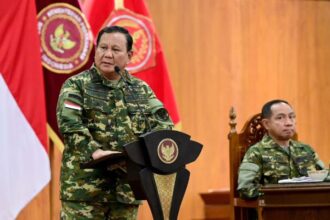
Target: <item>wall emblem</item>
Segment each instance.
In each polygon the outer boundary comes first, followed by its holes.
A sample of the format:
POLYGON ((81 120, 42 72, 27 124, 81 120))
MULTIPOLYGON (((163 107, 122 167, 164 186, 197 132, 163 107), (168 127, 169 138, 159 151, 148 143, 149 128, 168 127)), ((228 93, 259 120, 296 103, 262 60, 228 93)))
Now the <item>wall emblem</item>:
POLYGON ((157 151, 159 159, 164 163, 169 164, 171 164, 175 162, 177 158, 179 153, 177 144, 176 143, 174 140, 167 138, 161 141, 158 146, 157 151))
POLYGON ((84 16, 79 9, 71 5, 64 3, 54 3, 56 4, 51 4, 41 10, 38 15, 38 29, 41 42, 41 57, 43 66, 52 71, 58 73, 71 73, 80 68, 87 62, 93 45, 90 28, 84 16))
POLYGON ((154 29, 150 20, 146 17, 135 13, 125 8, 113 11, 106 23, 106 26, 111 26, 115 25, 120 26, 125 28, 129 31, 133 38, 133 56, 130 62, 126 68, 130 73, 135 73, 149 68, 155 66, 155 50, 154 29))

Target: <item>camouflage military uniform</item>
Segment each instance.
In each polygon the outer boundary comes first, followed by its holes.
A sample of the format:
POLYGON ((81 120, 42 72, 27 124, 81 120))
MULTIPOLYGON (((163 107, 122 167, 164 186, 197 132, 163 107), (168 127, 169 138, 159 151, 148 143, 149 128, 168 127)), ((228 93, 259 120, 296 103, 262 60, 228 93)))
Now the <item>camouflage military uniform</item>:
POLYGON ((62 202, 69 201, 120 204, 140 204, 135 200, 130 187, 124 179, 120 177, 121 173, 126 171, 118 169, 113 171, 111 175, 107 175, 104 170, 90 169, 79 169, 80 163, 90 161, 92 153, 98 149, 119 151, 123 150, 122 146, 127 143, 137 140, 138 136, 144 133, 148 130, 148 123, 144 120, 147 117, 152 130, 165 129, 171 129, 173 124, 162 104, 156 97, 148 85, 144 82, 132 76, 126 72, 124 74, 128 84, 134 92, 130 92, 123 79, 115 82, 108 80, 98 72, 98 70, 94 67, 70 78, 66 81, 62 87, 57 107, 57 116, 59 128, 63 136, 65 147, 62 159, 61 175, 60 179, 61 183, 61 188, 60 193, 62 202), (144 112, 145 118, 141 112, 144 112))
POLYGON ((86 202, 66 201, 62 201, 61 220, 78 220, 95 219, 99 219, 106 220, 104 219, 119 220, 129 220, 137 218, 137 205, 131 204, 125 204, 125 205, 118 203, 110 203, 86 202))
POLYGON ((307 176, 307 171, 314 170, 324 169, 324 165, 312 148, 308 145, 295 141, 291 140, 288 149, 286 150, 281 147, 276 143, 273 140, 270 136, 265 135, 262 140, 253 146, 251 146, 245 155, 239 169, 238 186, 238 190, 242 198, 249 199, 255 198, 259 196, 259 188, 261 184, 271 184, 278 183, 279 180, 296 177, 307 176))

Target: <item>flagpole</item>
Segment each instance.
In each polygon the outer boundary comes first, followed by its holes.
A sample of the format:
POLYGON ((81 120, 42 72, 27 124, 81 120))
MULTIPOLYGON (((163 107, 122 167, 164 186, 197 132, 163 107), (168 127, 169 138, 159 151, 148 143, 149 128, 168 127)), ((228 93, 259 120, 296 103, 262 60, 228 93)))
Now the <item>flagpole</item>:
POLYGON ((56 133, 48 123, 47 124, 47 131, 49 136, 51 140, 54 144, 59 150, 62 153, 64 149, 64 145, 62 141, 58 136, 56 133))

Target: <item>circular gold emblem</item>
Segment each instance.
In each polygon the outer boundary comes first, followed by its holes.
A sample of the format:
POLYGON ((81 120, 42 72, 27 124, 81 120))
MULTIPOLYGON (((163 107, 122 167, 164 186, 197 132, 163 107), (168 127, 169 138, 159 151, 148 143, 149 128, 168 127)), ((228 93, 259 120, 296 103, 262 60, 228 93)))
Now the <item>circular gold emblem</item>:
POLYGON ((178 151, 178 147, 175 141, 171 139, 167 138, 165 139, 163 139, 159 144, 157 150, 158 156, 159 158, 163 163, 170 164, 175 162, 177 158, 179 153, 178 151))
POLYGON ((55 3, 49 5, 40 11, 38 15, 38 29, 41 41, 41 57, 43 66, 52 71, 58 73, 71 73, 80 68, 88 61, 92 46, 92 40, 90 28, 84 16, 78 8, 65 3, 55 3))
POLYGON ((107 26, 117 25, 125 28, 129 31, 133 38, 133 56, 130 62, 127 67, 127 70, 132 73, 138 72, 151 67, 155 66, 155 54, 154 37, 154 33, 152 25, 149 19, 141 15, 136 14, 129 10, 125 9, 120 9, 114 11, 106 22, 107 26))

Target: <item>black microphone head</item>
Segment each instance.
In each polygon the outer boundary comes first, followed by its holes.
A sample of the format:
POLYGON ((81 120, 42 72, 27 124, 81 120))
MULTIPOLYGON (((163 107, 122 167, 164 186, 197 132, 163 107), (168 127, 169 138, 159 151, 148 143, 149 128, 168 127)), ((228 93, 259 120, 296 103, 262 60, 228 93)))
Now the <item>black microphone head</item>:
POLYGON ((120 68, 118 66, 114 66, 114 68, 115 72, 119 74, 120 72, 120 68))

